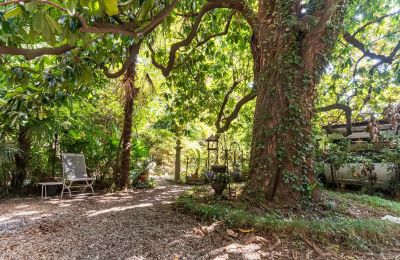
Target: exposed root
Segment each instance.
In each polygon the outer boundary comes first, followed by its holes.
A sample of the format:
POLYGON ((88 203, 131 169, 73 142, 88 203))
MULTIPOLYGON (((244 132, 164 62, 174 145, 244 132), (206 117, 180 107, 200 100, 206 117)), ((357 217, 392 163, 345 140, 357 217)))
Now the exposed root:
POLYGON ((213 230, 221 236, 224 240, 229 241, 233 243, 236 243, 236 240, 233 238, 229 236, 224 232, 217 228, 218 229, 213 230))
POLYGON ((260 243, 267 246, 268 242, 265 238, 258 236, 254 236, 249 238, 248 238, 243 241, 243 243, 247 245, 247 244, 256 243, 260 243))
POLYGON ((311 257, 314 251, 313 250, 309 250, 306 254, 306 258, 304 259, 308 260, 312 258, 311 257))
POLYGON ((298 260, 299 259, 299 255, 297 251, 292 251, 292 256, 293 260, 298 260))
POLYGON ((320 256, 327 256, 328 254, 323 252, 319 247, 308 240, 306 238, 302 237, 302 240, 320 256))
POLYGON ((276 241, 272 246, 268 248, 269 251, 273 251, 275 248, 281 244, 281 241, 279 237, 274 233, 272 233, 273 236, 276 241))

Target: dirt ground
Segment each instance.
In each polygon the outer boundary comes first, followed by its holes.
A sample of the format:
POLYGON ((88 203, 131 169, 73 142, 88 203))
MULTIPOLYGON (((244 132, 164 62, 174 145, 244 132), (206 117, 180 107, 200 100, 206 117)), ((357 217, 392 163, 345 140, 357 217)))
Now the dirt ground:
POLYGON ((89 197, 78 197, 62 200, 55 198, 42 201, 38 198, 19 198, 0 201, 0 259, 318 259, 389 259, 400 258, 400 251, 388 251, 384 253, 358 252, 325 253, 333 250, 315 248, 310 244, 294 241, 288 236, 271 235, 263 237, 250 233, 244 234, 221 227, 219 223, 204 223, 191 216, 178 213, 171 204, 177 196, 189 188, 188 186, 178 186, 162 181, 156 189, 144 190, 113 194, 106 194, 89 197))

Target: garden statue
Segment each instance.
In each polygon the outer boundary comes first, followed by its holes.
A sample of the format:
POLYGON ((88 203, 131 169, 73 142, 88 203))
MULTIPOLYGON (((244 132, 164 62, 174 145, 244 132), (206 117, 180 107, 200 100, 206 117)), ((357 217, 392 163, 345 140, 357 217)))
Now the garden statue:
POLYGON ((368 125, 368 130, 370 134, 370 139, 371 137, 372 143, 374 143, 375 144, 379 142, 379 125, 377 119, 374 117, 372 117, 368 125))
POLYGON ((383 113, 385 117, 386 120, 391 124, 391 128, 394 130, 396 130, 399 124, 400 118, 400 105, 399 105, 396 107, 391 104, 384 110, 384 112, 383 113))

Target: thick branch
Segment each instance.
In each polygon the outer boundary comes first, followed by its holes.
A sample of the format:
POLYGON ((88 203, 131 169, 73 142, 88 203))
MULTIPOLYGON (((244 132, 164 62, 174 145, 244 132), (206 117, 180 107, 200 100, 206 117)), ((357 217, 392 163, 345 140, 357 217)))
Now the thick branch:
POLYGON ((226 94, 225 93, 224 99, 221 105, 220 110, 218 114, 217 119, 215 125, 217 129, 220 129, 220 127, 223 115, 224 115, 224 111, 226 107, 227 102, 228 104, 229 97, 231 94, 235 89, 238 86, 239 82, 235 81, 234 81, 232 85, 226 94))
POLYGON ((217 125, 217 133, 220 134, 226 132, 229 128, 231 124, 237 117, 242 107, 247 103, 252 100, 256 97, 256 92, 254 91, 249 94, 241 98, 236 104, 234 109, 230 115, 224 119, 224 124, 222 127, 218 127, 217 125))
POLYGON ((153 31, 158 25, 162 23, 165 19, 174 9, 180 0, 173 0, 173 2, 169 5, 167 6, 151 19, 150 24, 149 24, 141 30, 137 31, 137 35, 141 38, 146 35, 153 31))
POLYGON ((322 32, 326 27, 327 23, 335 12, 340 0, 325 0, 325 4, 323 9, 319 11, 316 12, 316 16, 320 19, 316 25, 312 30, 311 34, 318 34, 322 32))
POLYGON ((0 3, 0 6, 5 5, 17 4, 21 2, 25 3, 32 2, 40 3, 42 4, 51 6, 63 12, 69 13, 71 16, 75 17, 80 21, 81 25, 79 31, 87 33, 116 33, 128 36, 143 38, 146 35, 152 31, 170 14, 180 0, 175 0, 169 5, 162 10, 155 16, 151 20, 151 21, 146 27, 142 29, 137 31, 132 30, 137 28, 137 25, 131 22, 127 23, 122 23, 118 25, 114 24, 102 23, 97 23, 92 27, 88 25, 86 21, 81 14, 76 12, 72 14, 68 9, 58 4, 51 1, 45 0, 21 0, 19 1, 11 1, 0 3))
POLYGON ((25 59, 30 60, 40 56, 47 55, 59 55, 67 52, 75 48, 77 46, 73 46, 67 44, 57 47, 45 47, 34 49, 27 49, 14 47, 0 46, 0 54, 20 55, 25 57, 25 59))
POLYGON ((142 41, 140 41, 136 44, 132 44, 129 49, 128 53, 129 53, 128 57, 127 57, 122 66, 121 69, 115 72, 109 72, 109 70, 104 66, 102 66, 103 72, 108 78, 117 78, 123 75, 128 68, 134 63, 138 52, 139 52, 138 48, 140 48, 141 44, 142 41))
POLYGON ((241 13, 248 23, 254 30, 255 26, 255 22, 256 18, 254 12, 250 9, 246 3, 246 1, 240 0, 210 0, 207 2, 216 4, 220 5, 216 8, 226 8, 230 9, 235 10, 241 13))
POLYGON ((393 62, 395 57, 400 49, 400 40, 388 56, 380 54, 377 54, 367 49, 365 45, 352 35, 347 32, 344 34, 344 38, 349 44, 358 49, 366 56, 372 59, 376 59, 380 61, 374 65, 371 71, 372 71, 379 66, 385 63, 390 64, 393 62))
POLYGON ((160 69, 165 77, 169 75, 169 74, 173 68, 177 51, 181 48, 187 46, 192 42, 195 37, 200 26, 200 24, 203 18, 209 11, 220 8, 227 8, 239 11, 243 14, 251 26, 254 26, 254 15, 248 7, 240 0, 224 0, 220 1, 214 0, 209 0, 201 9, 196 17, 195 21, 193 24, 190 32, 185 39, 172 45, 170 50, 169 55, 168 61, 166 67, 157 62, 155 58, 154 51, 149 47, 152 54, 152 62, 156 68, 160 69))
POLYGON ((323 107, 317 109, 317 112, 326 112, 337 109, 342 110, 345 112, 346 122, 346 129, 347 135, 350 135, 352 132, 352 110, 349 106, 342 104, 336 103, 338 104, 334 104, 323 107))

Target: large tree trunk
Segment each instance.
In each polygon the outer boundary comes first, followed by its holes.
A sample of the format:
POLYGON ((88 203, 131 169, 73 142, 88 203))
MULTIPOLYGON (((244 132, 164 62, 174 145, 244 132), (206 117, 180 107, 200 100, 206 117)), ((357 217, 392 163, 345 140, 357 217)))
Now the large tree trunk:
POLYGON ((138 92, 138 88, 135 87, 136 65, 137 56, 139 52, 140 48, 140 43, 132 45, 131 49, 133 53, 132 57, 132 61, 126 72, 125 78, 123 83, 125 88, 124 99, 124 117, 122 135, 121 133, 122 141, 121 166, 119 176, 119 185, 122 190, 128 188, 129 181, 130 161, 131 148, 132 128, 132 114, 133 110, 134 100, 138 92))
MULTIPOLYGON (((315 87, 326 64, 324 56, 330 53, 333 45, 325 43, 326 37, 335 37, 330 41, 335 42, 337 35, 337 29, 317 28, 313 31, 302 31, 295 25, 291 24, 296 6, 291 6, 290 1, 277 1, 274 6, 263 6, 265 12, 259 12, 259 18, 252 39, 252 52, 254 60, 254 83, 257 93, 257 98, 254 119, 253 136, 251 154, 251 166, 248 184, 245 189, 245 195, 258 196, 262 199, 278 201, 285 201, 286 206, 296 202, 303 195, 311 196, 319 194, 313 170, 313 151, 311 143, 311 120, 313 115, 315 87), (268 19, 263 19, 262 15, 268 15, 268 19)), ((331 23, 341 24, 341 12, 336 11, 333 15, 331 23)))
POLYGON ((15 159, 16 173, 12 176, 11 183, 11 188, 15 190, 19 190, 22 186, 27 174, 29 162, 31 146, 31 139, 28 133, 29 129, 28 127, 20 127, 17 138, 20 151, 16 154, 15 159))

